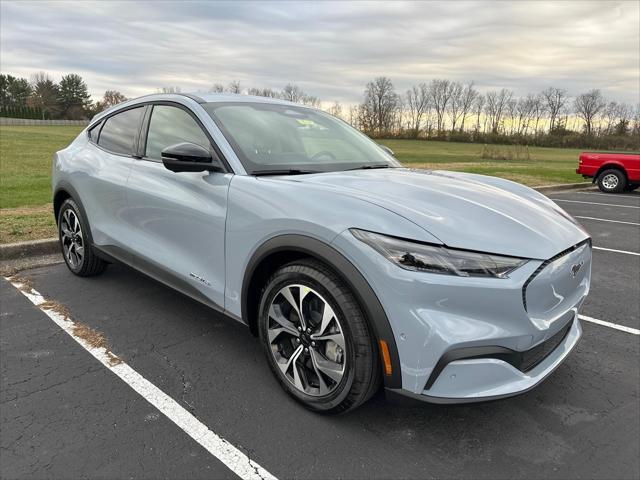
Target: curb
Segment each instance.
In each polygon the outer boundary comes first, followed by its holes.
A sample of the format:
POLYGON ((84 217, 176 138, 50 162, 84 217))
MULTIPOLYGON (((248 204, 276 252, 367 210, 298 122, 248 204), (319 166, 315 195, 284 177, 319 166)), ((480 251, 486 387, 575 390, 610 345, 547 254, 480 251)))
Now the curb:
POLYGON ((49 238, 47 239, 43 239, 6 244, 0 245, 0 260, 11 260, 43 255, 58 253, 60 248, 58 238, 49 238))
POLYGON ((593 184, 589 182, 583 182, 579 183, 565 184, 550 185, 534 187, 532 188, 538 192, 545 193, 559 191, 576 190, 589 188, 593 186, 593 184))

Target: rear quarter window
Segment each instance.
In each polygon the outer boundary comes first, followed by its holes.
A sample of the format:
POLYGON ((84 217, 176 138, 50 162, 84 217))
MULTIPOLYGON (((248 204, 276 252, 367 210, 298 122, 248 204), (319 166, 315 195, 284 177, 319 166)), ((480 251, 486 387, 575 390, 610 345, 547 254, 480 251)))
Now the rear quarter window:
POLYGON ((132 155, 134 151, 134 144, 138 131, 144 110, 144 107, 137 107, 114 115, 106 119, 99 135, 98 144, 103 148, 117 154, 132 155))

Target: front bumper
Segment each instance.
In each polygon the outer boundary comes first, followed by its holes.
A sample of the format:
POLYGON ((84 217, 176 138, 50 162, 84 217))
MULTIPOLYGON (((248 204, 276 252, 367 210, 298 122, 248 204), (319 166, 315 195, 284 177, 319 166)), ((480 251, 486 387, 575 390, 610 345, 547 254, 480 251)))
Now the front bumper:
POLYGON ((428 390, 424 390, 420 395, 424 401, 430 401, 436 403, 460 403, 491 400, 507 397, 523 393, 530 390, 540 383, 560 365, 577 344, 582 335, 582 327, 576 316, 567 334, 559 346, 534 368, 525 373, 503 360, 492 358, 470 359, 455 361, 448 364, 428 390))
POLYGON ((591 263, 591 249, 588 241, 545 261, 532 260, 505 279, 481 278, 467 278, 407 271, 395 265, 345 232, 334 240, 334 244, 344 252, 365 276, 384 307, 395 337, 401 369, 402 389, 394 392, 425 401, 439 403, 458 403, 489 400, 518 394, 533 388, 558 367, 576 345, 582 334, 578 311, 589 290, 591 263), (536 362, 524 366, 514 361, 515 356, 540 348, 559 332, 563 333, 562 338, 536 362), (583 264, 578 276, 571 278, 571 266, 583 264), (471 355, 456 357, 450 353, 468 351, 471 355))

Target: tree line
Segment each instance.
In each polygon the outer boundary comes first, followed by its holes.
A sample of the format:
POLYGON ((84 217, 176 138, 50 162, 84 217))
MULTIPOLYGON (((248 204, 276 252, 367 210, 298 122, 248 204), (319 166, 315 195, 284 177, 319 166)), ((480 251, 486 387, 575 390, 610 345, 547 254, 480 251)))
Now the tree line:
POLYGON ((86 84, 80 75, 72 73, 62 76, 59 82, 55 82, 49 75, 42 72, 33 75, 29 80, 7 74, 0 74, 0 116, 5 117, 43 119, 60 119, 79 120, 86 119, 109 107, 125 101, 126 97, 119 92, 114 90, 106 91, 101 101, 93 103, 86 84))
MULTIPOLYGON (((63 76, 57 84, 47 73, 39 72, 31 77, 30 80, 6 74, 0 74, 0 116, 17 118, 82 120, 90 118, 94 115, 110 107, 127 100, 123 94, 115 90, 106 91, 101 100, 93 103, 86 84, 80 75, 72 73, 63 76)), ((216 82, 208 91, 215 93, 229 93, 254 95, 281 99, 321 109, 321 103, 318 98, 305 92, 298 85, 288 84, 281 90, 254 87, 243 89, 239 81, 232 81, 226 86, 216 82)), ((171 86, 158 88, 156 93, 181 93, 180 87, 171 86)))
MULTIPOLYGON (((214 83, 209 92, 244 94, 282 99, 318 108, 325 107, 326 111, 345 120, 371 137, 430 139, 470 142, 518 144, 583 148, 640 149, 640 106, 607 100, 599 90, 595 89, 572 96, 563 88, 551 86, 540 92, 518 97, 509 88, 480 92, 474 82, 464 83, 447 79, 435 79, 412 86, 402 94, 397 92, 390 78, 382 76, 367 83, 361 103, 344 108, 339 102, 323 105, 319 98, 290 83, 280 90, 270 88, 244 87, 236 79, 227 85, 214 83)), ((93 102, 82 77, 73 73, 65 75, 57 83, 43 71, 28 79, 0 74, 0 116, 23 118, 62 119, 86 119, 127 99, 123 94, 115 90, 107 90, 100 101, 93 102)), ((180 87, 161 87, 158 93, 179 93, 180 87)))
POLYGON ((346 120, 369 135, 375 137, 420 138, 487 143, 521 143, 533 145, 636 149, 640 148, 640 107, 605 99, 600 90, 595 89, 573 96, 565 89, 551 86, 538 93, 533 93, 517 98, 513 91, 505 88, 481 93, 472 81, 466 84, 446 79, 436 79, 414 85, 403 94, 397 93, 389 77, 379 77, 366 84, 363 103, 349 107, 346 120))

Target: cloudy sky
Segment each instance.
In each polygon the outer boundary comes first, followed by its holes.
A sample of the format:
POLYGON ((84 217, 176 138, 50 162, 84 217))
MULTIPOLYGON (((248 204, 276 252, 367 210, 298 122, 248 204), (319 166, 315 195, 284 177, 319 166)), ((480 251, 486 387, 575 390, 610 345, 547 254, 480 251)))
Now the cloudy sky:
POLYGON ((598 87, 612 100, 640 102, 640 4, 637 0, 608 2, 589 1, 527 2, 329 2, 182 2, 174 1, 134 2, 38 2, 2 0, 0 4, 0 67, 2 72, 26 77, 43 70, 55 78, 72 71, 83 76, 96 99, 107 89, 116 89, 131 97, 154 92, 162 86, 178 86, 184 91, 206 90, 214 84, 239 80, 242 86, 281 88, 292 81, 323 101, 359 102, 366 82, 379 75, 389 76, 400 93, 413 84, 437 78, 476 82, 480 90, 508 87, 520 95, 559 85, 574 94, 598 87))

